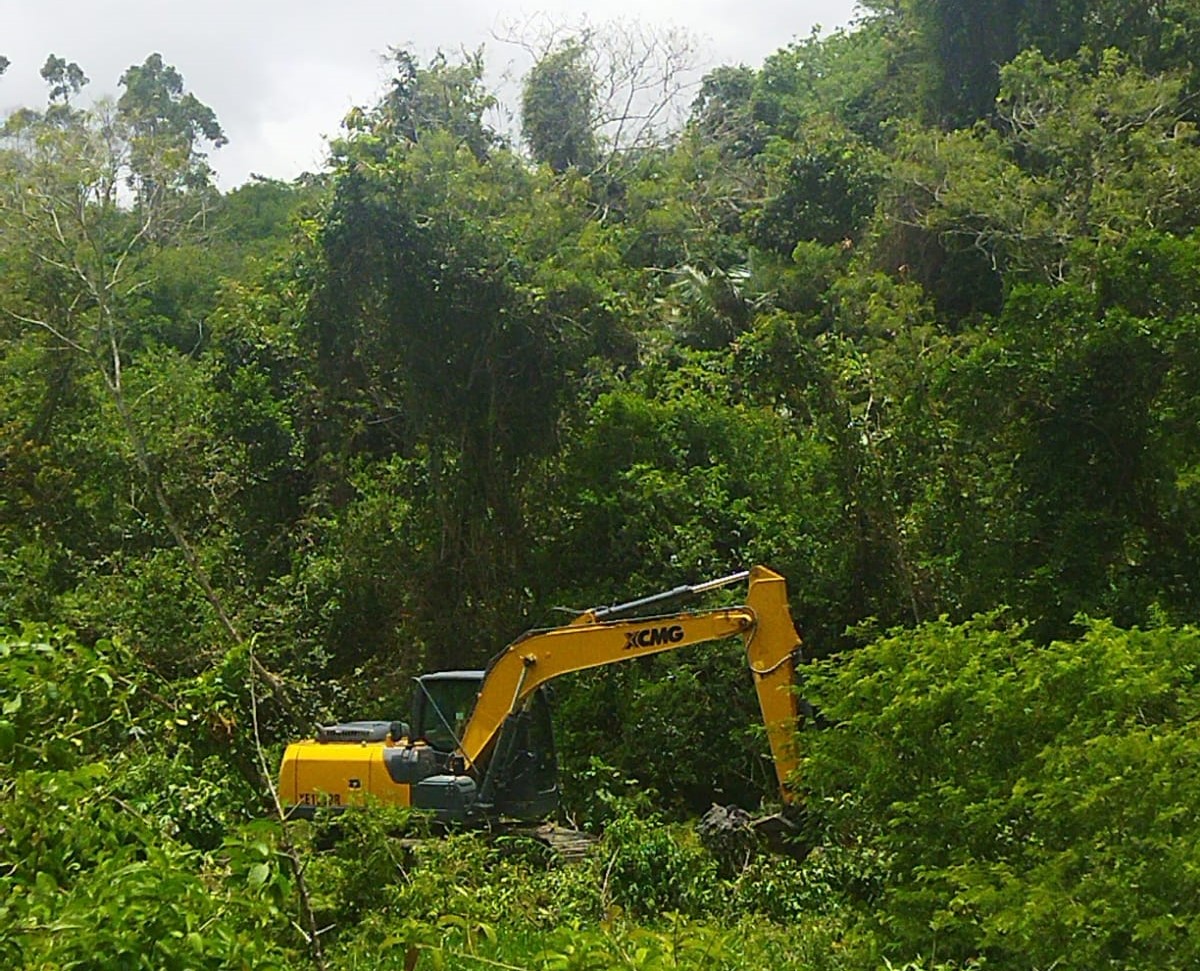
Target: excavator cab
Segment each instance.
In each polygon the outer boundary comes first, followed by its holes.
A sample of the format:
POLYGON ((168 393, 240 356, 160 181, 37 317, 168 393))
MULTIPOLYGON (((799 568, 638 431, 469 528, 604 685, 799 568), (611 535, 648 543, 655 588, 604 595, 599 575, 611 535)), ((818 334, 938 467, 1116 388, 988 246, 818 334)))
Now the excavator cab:
POLYGON ((423 741, 438 752, 451 753, 459 748, 464 727, 476 701, 485 673, 481 669, 430 673, 417 678, 413 698, 410 737, 413 741, 423 741))
POLYGON ((457 818, 463 807, 474 813, 519 819, 538 819, 554 811, 559 801, 558 773, 549 706, 543 691, 536 692, 520 709, 506 718, 490 758, 483 767, 467 767, 460 755, 463 733, 475 704, 486 672, 477 670, 429 673, 416 679, 410 737, 415 743, 425 742, 436 754, 438 775, 418 781, 413 793, 413 805, 433 810, 446 819, 457 818))

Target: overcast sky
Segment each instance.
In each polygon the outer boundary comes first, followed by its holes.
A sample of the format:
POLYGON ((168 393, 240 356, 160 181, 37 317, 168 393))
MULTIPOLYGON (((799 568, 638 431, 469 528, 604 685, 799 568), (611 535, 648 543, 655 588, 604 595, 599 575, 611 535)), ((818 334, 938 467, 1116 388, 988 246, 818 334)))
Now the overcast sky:
POLYGON ((564 24, 634 18, 650 27, 687 29, 699 43, 704 68, 731 62, 758 67, 767 55, 818 26, 827 31, 851 23, 855 13, 855 0, 607 0, 545 0, 534 4, 495 0, 391 0, 0 0, 0 53, 13 63, 0 82, 0 117, 21 106, 43 104, 47 90, 38 72, 50 52, 78 63, 92 80, 85 93, 118 95, 117 81, 125 69, 157 51, 180 71, 189 90, 214 109, 230 143, 210 156, 224 190, 243 183, 251 173, 286 179, 322 167, 325 139, 335 134, 349 107, 373 103, 387 79, 380 59, 389 46, 409 47, 424 59, 440 49, 450 52, 487 43, 489 74, 497 86, 504 74, 519 75, 528 66, 519 50, 491 39, 507 25, 541 14, 564 24))

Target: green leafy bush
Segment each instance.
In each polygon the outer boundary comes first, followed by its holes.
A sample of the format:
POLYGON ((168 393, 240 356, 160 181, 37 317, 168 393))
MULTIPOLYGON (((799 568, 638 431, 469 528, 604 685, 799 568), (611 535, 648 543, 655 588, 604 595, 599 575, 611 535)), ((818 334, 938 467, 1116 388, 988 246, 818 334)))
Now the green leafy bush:
POLYGON ((964 960, 979 956, 995 967, 1122 968, 1182 968, 1196 966, 1200 924, 1200 783, 1192 769, 1200 755, 1194 727, 1200 714, 1200 633, 1193 629, 1119 630, 1106 623, 1089 623, 1079 640, 1039 646, 987 617, 956 628, 943 621, 885 638, 836 664, 825 664, 812 676, 811 691, 831 727, 805 736, 802 782, 814 824, 831 844, 859 839, 888 863, 876 921, 903 954, 937 954, 964 960))
POLYGON ((292 933, 288 913, 293 895, 274 846, 257 835, 227 837, 220 851, 205 855, 178 841, 112 794, 108 767, 98 763, 67 771, 25 772, 10 782, 0 803, 0 958, 6 967, 191 969, 245 966, 288 967, 292 933))
POLYGON ((34 768, 68 768, 120 741, 128 730, 127 720, 120 718, 131 683, 119 672, 129 666, 129 654, 116 642, 101 641, 91 648, 78 643, 65 630, 29 624, 18 632, 0 632, 0 767, 6 775, 34 768))
POLYGON ((607 825, 597 854, 604 863, 602 891, 605 903, 651 919, 665 913, 695 914, 704 912, 714 899, 719 879, 717 863, 700 845, 694 836, 680 827, 668 827, 657 813, 639 813, 636 808, 626 807, 607 825))

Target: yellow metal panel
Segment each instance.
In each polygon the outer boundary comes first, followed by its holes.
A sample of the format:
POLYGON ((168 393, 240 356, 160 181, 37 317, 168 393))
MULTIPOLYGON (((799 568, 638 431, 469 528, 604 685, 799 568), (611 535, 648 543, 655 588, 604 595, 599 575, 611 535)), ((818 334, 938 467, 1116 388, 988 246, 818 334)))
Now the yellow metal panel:
POLYGON ((343 807, 362 803, 368 795, 382 802, 403 806, 410 805, 410 786, 392 782, 383 761, 384 742, 320 742, 309 740, 288 745, 281 769, 280 798, 284 805, 334 807, 343 807))

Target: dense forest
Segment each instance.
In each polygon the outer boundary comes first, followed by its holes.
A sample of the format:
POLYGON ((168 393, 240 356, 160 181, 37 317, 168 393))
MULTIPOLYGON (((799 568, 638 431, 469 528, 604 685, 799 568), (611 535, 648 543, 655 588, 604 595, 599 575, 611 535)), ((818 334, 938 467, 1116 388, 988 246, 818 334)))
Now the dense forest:
POLYGON ((0 139, 0 960, 11 968, 548 969, 1184 969, 1200 954, 1200 413, 1200 6, 1192 0, 865 0, 855 28, 787 43, 758 66, 719 66, 688 90, 666 37, 599 29, 545 39, 521 84, 518 129, 498 131, 482 53, 425 58, 394 48, 386 92, 346 117, 322 172, 217 191, 209 159, 226 141, 219 119, 173 65, 153 53, 93 100, 84 67, 52 53, 43 67, 48 99, 6 117, 0 139), (563 623, 562 608, 587 608, 725 574, 757 562, 784 574, 807 648, 802 690, 818 714, 799 735, 803 854, 703 846, 691 821, 715 800, 754 808, 771 795, 772 771, 740 650, 721 643, 562 680, 554 704, 567 819, 598 837, 586 861, 565 865, 518 838, 395 839, 425 824, 399 809, 346 813, 336 824, 279 823, 270 789, 284 742, 334 718, 402 718, 416 673, 481 665, 523 630, 563 623))

